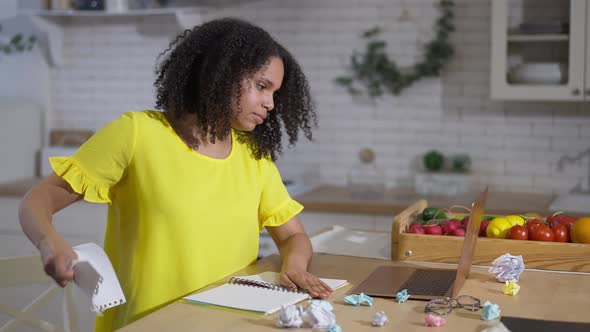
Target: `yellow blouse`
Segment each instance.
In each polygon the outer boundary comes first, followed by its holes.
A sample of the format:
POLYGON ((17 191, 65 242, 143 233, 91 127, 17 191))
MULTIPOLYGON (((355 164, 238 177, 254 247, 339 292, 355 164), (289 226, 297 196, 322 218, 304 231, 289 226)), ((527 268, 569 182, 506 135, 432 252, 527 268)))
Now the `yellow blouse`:
POLYGON ((257 259, 260 231, 266 226, 279 226, 298 214, 303 207, 289 197, 274 162, 266 159, 254 160, 246 145, 239 143, 232 131, 232 150, 226 159, 215 159, 195 152, 180 139, 160 111, 142 111, 126 113, 100 130, 71 157, 51 157, 50 162, 57 175, 66 180, 74 190, 90 202, 109 203, 108 218, 104 247, 111 260, 127 300, 126 304, 107 310, 103 317, 97 317, 95 331, 110 331, 129 323, 181 297, 247 266, 257 259))

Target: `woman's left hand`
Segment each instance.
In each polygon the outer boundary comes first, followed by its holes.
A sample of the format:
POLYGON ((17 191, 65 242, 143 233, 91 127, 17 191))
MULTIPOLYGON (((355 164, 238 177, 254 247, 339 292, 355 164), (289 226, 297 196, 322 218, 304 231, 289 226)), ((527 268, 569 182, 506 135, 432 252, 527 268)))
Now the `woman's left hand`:
POLYGON ((333 290, 326 284, 313 274, 306 271, 281 271, 281 284, 291 289, 297 289, 298 287, 306 290, 312 297, 317 298, 321 298, 323 299, 329 297, 333 290))

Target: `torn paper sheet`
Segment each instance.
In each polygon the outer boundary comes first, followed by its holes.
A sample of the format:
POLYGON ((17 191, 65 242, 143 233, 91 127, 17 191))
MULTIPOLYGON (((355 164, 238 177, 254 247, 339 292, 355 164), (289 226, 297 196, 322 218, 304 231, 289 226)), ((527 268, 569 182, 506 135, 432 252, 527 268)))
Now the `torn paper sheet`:
POLYGON ((107 309, 123 304, 126 300, 115 272, 108 257, 102 248, 94 243, 87 243, 73 247, 78 257, 77 261, 74 266, 74 282, 90 297, 92 304, 92 311, 99 313, 107 309))

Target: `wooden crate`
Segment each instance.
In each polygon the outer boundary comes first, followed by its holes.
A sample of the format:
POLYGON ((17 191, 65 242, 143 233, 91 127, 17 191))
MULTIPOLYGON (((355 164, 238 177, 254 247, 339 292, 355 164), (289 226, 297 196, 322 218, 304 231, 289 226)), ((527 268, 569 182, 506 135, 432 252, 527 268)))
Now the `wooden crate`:
MULTIPOLYGON (((490 265, 495 258, 507 253, 514 255, 522 255, 526 268, 567 271, 590 272, 590 244, 563 243, 520 240, 496 239, 478 237, 473 261, 474 265, 490 265)), ((407 227, 416 215, 422 212, 428 205, 427 200, 419 200, 404 210, 394 218, 392 226, 391 253, 392 260, 407 260, 452 263, 458 263, 461 252, 463 241, 463 237, 413 234, 407 232, 407 227)))

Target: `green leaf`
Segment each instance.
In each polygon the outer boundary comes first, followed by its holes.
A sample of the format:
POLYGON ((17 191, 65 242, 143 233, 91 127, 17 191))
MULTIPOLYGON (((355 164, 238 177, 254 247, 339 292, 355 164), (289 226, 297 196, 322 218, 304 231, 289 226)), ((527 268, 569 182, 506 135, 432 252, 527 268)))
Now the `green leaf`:
POLYGON ((334 80, 339 84, 344 86, 348 86, 352 84, 353 80, 353 78, 349 77, 338 77, 334 80))
POLYGON ((364 38, 370 38, 375 36, 381 33, 381 28, 377 26, 364 32, 363 35, 364 38))
POLYGON ((424 60, 408 68, 401 70, 395 62, 390 60, 386 52, 387 44, 384 40, 373 39, 383 31, 377 26, 364 32, 363 37, 368 39, 364 54, 354 51, 350 59, 350 64, 352 71, 352 77, 339 77, 335 79, 336 83, 347 87, 350 94, 360 94, 362 91, 353 86, 355 81, 365 88, 368 95, 372 98, 381 96, 385 90, 397 96, 402 90, 408 87, 421 78, 439 76, 445 65, 454 53, 453 47, 450 42, 450 33, 455 30, 453 23, 454 14, 453 12, 454 2, 449 0, 442 0, 438 3, 440 14, 434 25, 436 30, 434 39, 424 45, 424 60))

